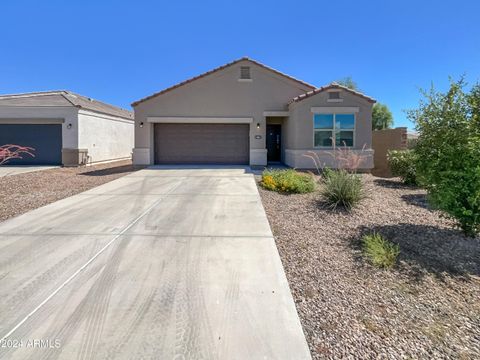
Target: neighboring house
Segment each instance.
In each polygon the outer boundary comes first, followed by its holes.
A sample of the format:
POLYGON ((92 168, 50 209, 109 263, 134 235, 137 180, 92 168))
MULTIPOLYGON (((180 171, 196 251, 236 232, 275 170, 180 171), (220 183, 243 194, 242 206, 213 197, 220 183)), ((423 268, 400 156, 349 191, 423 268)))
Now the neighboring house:
POLYGON ((135 118, 135 146, 133 156, 134 164, 179 164, 202 163, 266 165, 270 162, 281 162, 295 168, 313 168, 313 161, 303 155, 308 151, 313 151, 328 165, 332 166, 332 137, 338 146, 345 144, 355 152, 364 150, 365 160, 363 168, 373 168, 371 116, 374 99, 335 83, 319 88, 284 74, 248 58, 242 58, 183 82, 133 103, 135 118))
POLYGON ((26 156, 22 159, 13 160, 8 164, 17 165, 49 164, 56 165, 75 166, 86 163, 94 163, 125 159, 130 159, 133 146, 134 132, 133 114, 129 111, 67 91, 50 91, 42 92, 7 95, 0 95, 0 145, 11 144, 33 147, 35 157, 26 156))

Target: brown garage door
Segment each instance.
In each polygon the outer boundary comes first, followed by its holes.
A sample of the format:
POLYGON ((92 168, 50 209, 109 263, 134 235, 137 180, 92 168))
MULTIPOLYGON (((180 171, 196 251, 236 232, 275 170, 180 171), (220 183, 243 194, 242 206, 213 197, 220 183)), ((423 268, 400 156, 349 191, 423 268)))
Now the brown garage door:
POLYGON ((155 148, 155 164, 161 164, 249 164, 249 124, 154 124, 155 148))

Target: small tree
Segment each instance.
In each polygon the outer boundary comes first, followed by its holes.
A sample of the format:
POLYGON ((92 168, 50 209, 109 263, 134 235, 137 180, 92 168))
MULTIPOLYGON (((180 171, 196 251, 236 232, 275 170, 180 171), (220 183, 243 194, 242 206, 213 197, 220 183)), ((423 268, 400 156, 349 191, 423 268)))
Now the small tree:
POLYGON ((353 80, 351 76, 346 76, 348 77, 345 77, 335 81, 335 82, 352 90, 358 91, 360 90, 357 83, 353 80))
POLYGON ((24 154, 27 155, 34 157, 33 150, 34 152, 34 148, 10 144, 0 146, 0 165, 6 164, 9 160, 16 159, 22 159, 24 154))
POLYGON ((465 234, 472 236, 480 232, 480 84, 476 84, 470 93, 463 92, 466 84, 461 78, 458 82, 451 81, 450 88, 447 93, 438 92, 432 87, 429 92, 422 91, 425 99, 420 101, 418 109, 408 111, 408 116, 416 125, 419 136, 415 149, 417 156, 417 179, 428 191, 430 200, 435 206, 444 211, 456 220, 465 234))
POLYGON ((394 122, 392 113, 385 104, 377 103, 373 106, 372 113, 372 130, 381 130, 388 129, 392 127, 394 122))

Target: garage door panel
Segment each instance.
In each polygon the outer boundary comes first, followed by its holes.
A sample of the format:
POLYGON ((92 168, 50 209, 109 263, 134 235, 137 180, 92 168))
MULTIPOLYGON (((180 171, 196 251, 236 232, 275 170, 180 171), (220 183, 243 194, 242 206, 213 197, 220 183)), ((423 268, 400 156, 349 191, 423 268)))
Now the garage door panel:
POLYGON ((190 163, 235 164, 248 164, 249 160, 249 124, 155 124, 155 163, 162 164, 190 163))
POLYGON ((57 165, 61 164, 62 134, 62 124, 0 124, 0 145, 11 144, 35 148, 34 152, 35 158, 25 154, 22 159, 14 159, 8 162, 8 165, 57 165))

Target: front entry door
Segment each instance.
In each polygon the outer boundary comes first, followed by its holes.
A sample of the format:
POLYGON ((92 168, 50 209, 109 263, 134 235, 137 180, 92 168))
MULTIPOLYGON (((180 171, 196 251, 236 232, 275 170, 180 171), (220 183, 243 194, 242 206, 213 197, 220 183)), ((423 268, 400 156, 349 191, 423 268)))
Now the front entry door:
POLYGON ((266 137, 267 157, 267 161, 272 162, 277 162, 281 161, 281 125, 267 125, 266 130, 266 137))

